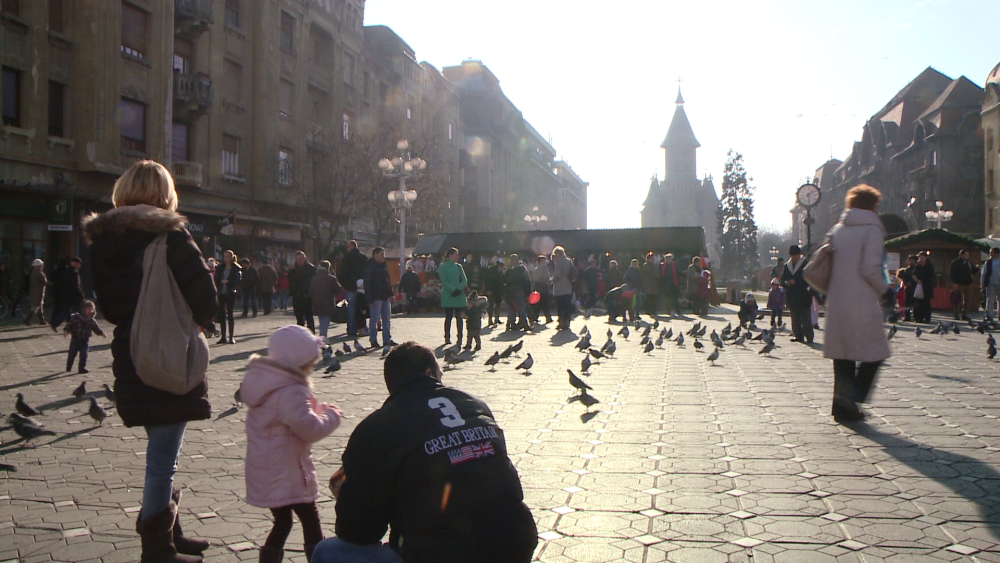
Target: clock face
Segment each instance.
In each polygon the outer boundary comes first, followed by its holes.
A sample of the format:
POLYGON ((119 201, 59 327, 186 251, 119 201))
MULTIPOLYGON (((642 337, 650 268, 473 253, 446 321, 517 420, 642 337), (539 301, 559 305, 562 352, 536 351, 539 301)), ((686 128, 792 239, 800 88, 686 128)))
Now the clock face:
POLYGON ((820 191, 818 187, 812 184, 805 184, 798 189, 797 195, 797 199, 800 204, 807 207, 811 207, 817 204, 820 199, 820 191))

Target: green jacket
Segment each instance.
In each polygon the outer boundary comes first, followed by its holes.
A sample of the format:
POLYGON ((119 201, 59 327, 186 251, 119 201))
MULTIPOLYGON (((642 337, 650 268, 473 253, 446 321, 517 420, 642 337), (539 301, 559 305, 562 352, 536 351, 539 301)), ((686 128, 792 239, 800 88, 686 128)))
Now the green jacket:
POLYGON ((445 261, 438 267, 438 274, 442 284, 441 305, 444 308, 463 308, 467 307, 467 298, 464 290, 468 282, 463 267, 455 261, 445 261), (455 290, 459 290, 458 296, 451 296, 455 290))

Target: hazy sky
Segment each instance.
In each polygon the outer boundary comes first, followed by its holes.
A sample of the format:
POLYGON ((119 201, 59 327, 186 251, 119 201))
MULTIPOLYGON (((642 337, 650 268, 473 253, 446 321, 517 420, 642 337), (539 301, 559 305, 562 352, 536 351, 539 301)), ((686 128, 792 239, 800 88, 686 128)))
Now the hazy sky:
POLYGON ((441 68, 471 58, 480 60, 496 74, 506 95, 584 180, 589 182, 589 227, 639 227, 639 214, 652 173, 663 173, 662 141, 674 111, 678 75, 681 79, 686 113, 702 146, 698 151, 699 178, 710 172, 721 191, 721 171, 729 148, 741 152, 757 190, 757 223, 782 228, 789 226, 794 190, 831 156, 843 159, 860 136, 864 122, 928 65, 953 78, 964 75, 979 86, 1000 57, 994 35, 1000 16, 1000 0, 865 1, 695 1, 652 0, 619 3, 572 0, 506 0, 502 2, 367 0, 365 25, 387 24, 415 49, 417 58, 441 68))

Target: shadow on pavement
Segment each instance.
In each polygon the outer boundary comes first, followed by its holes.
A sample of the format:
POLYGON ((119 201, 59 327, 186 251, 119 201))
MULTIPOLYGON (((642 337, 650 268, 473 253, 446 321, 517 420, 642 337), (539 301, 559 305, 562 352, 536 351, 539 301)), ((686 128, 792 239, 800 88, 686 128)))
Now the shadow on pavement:
POLYGON ((39 332, 41 333, 31 335, 14 337, 4 338, 0 338, 0 343, 7 343, 20 341, 34 339, 54 335, 47 332, 39 332))
POLYGON ((849 426, 855 432, 883 446, 885 451, 901 462, 949 488, 977 506, 983 522, 995 538, 1000 538, 1000 509, 995 500, 1000 494, 1000 473, 988 464, 970 457, 929 446, 922 445, 907 439, 881 432, 875 427, 862 423, 856 423, 849 426), (911 456, 899 456, 900 451, 912 451, 918 448, 936 459, 929 462, 925 458, 915 459, 911 456), (944 476, 939 472, 942 465, 951 468, 955 475, 951 477, 944 476), (978 488, 982 494, 975 495, 969 494, 972 488, 978 488), (975 481, 966 481, 962 477, 974 477, 975 481))
POLYGON ((571 331, 566 330, 558 332, 551 337, 550 341, 553 346, 562 346, 571 342, 573 342, 579 339, 578 335, 575 334, 571 331))
POLYGON ((5 391, 18 388, 31 386, 69 377, 76 375, 70 372, 57 372, 55 373, 38 378, 4 386, 0 387, 0 391, 5 391))
POLYGON ((239 361, 248 360, 250 356, 255 354, 266 355, 268 349, 264 348, 263 349, 241 352, 233 354, 216 356, 210 359, 210 364, 215 364, 227 361, 239 361))

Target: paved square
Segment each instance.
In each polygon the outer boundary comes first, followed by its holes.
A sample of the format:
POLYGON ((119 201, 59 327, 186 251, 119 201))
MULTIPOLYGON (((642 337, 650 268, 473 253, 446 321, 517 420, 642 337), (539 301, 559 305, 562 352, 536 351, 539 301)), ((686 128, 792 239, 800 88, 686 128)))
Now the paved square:
MULTIPOLYGON (((516 372, 514 361, 490 372, 481 362, 517 337, 497 332, 487 333, 477 359, 445 371, 446 382, 484 398, 497 416, 539 528, 538 561, 625 561, 648 562, 1000 561, 1000 441, 997 364, 986 359, 985 337, 972 331, 917 339, 909 327, 902 327, 893 342, 894 356, 881 372, 866 423, 849 428, 836 424, 829 415, 833 368, 820 351, 789 342, 785 332, 771 358, 757 354, 760 345, 727 346, 713 367, 704 352, 670 342, 646 355, 634 330, 627 341, 618 335, 615 357, 597 362, 583 375, 576 333, 587 324, 598 347, 606 338, 606 319, 576 319, 573 337, 545 328, 524 337, 524 350, 536 359, 529 376, 516 372), (589 409, 574 399, 566 368, 583 377, 601 402, 589 409)), ((0 462, 16 466, 17 472, 0 472, 0 562, 85 561, 137 561, 139 541, 134 529, 143 483, 145 437, 142 430, 124 428, 114 414, 99 428, 86 415, 87 404, 69 394, 85 376, 64 373, 66 341, 46 327, 0 328, 0 411, 11 412, 17 391, 46 413, 39 419, 58 436, 41 438, 26 448, 8 425, 0 433, 0 462)), ((257 560, 257 547, 270 529, 270 515, 243 502, 244 410, 236 409, 232 398, 251 354, 265 351, 268 334, 294 317, 280 311, 272 316, 237 320, 237 345, 213 346, 209 382, 214 418, 188 426, 177 482, 186 489, 182 510, 185 531, 214 541, 206 561, 257 560)), ((321 483, 335 471, 352 428, 385 399, 379 354, 349 358, 332 378, 317 371, 315 387, 320 399, 337 404, 348 414, 343 427, 313 448, 321 483)), ((441 346, 443 319, 429 316, 393 318, 394 338, 441 346)), ((109 341, 93 338, 87 388, 107 407, 100 385, 111 382, 109 341)), ((333 533, 334 501, 321 489, 320 506, 326 532, 333 533)), ((304 561, 298 525, 289 539, 290 561, 304 561)), ((706 321, 710 330, 735 321, 735 314, 719 313, 706 321)), ((660 323, 687 331, 694 319, 660 323)))

